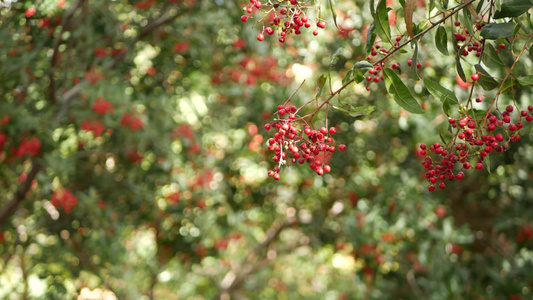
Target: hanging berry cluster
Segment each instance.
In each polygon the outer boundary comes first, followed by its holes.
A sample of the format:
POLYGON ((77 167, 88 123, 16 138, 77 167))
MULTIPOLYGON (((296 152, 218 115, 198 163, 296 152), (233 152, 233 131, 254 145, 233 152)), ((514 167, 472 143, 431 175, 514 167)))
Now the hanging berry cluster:
POLYGON ((511 122, 511 115, 514 111, 514 107, 510 105, 501 114, 491 113, 487 113, 482 119, 476 119, 471 116, 466 115, 466 108, 462 117, 457 120, 453 118, 449 118, 449 124, 455 131, 454 138, 445 146, 435 143, 428 147, 424 144, 420 145, 420 154, 425 157, 422 164, 427 171, 424 176, 429 182, 428 190, 431 192, 435 190, 436 186, 443 190, 446 186, 445 181, 454 179, 461 180, 465 175, 463 171, 473 168, 477 170, 482 170, 484 166, 484 159, 492 152, 500 153, 507 150, 511 141, 517 141, 521 140, 520 131, 523 127, 522 119, 524 118, 527 122, 533 121, 533 106, 528 106, 528 111, 522 110, 518 115, 515 123, 511 122), (431 154, 426 156, 428 150, 431 154))
MULTIPOLYGON (((310 7, 306 6, 308 1, 289 0, 283 1, 268 1, 264 3, 259 0, 250 0, 250 4, 246 5, 243 10, 246 14, 241 16, 241 21, 247 22, 250 18, 256 20, 256 22, 262 26, 261 32, 257 36, 257 41, 263 41, 265 38, 265 33, 272 36, 279 27, 279 42, 284 43, 287 36, 291 34, 300 35, 303 28, 311 28, 312 25, 308 15, 308 11, 310 7), (257 11, 261 11, 262 15, 259 19, 252 14, 257 11)), ((324 29, 326 26, 326 22, 317 18, 313 33, 315 36, 319 33, 318 29, 324 29)))
POLYGON ((318 130, 313 129, 311 125, 302 118, 296 115, 298 109, 294 106, 287 106, 279 105, 276 114, 277 120, 271 123, 265 124, 264 128, 268 130, 272 129, 277 130, 273 138, 268 139, 268 149, 275 152, 272 160, 279 165, 272 170, 268 171, 268 175, 276 180, 280 179, 280 171, 283 164, 294 163, 302 164, 307 163, 312 170, 315 170, 318 175, 322 175, 331 171, 331 167, 326 163, 337 148, 343 152, 346 148, 345 144, 337 147, 332 135, 337 132, 336 127, 322 127, 318 130))

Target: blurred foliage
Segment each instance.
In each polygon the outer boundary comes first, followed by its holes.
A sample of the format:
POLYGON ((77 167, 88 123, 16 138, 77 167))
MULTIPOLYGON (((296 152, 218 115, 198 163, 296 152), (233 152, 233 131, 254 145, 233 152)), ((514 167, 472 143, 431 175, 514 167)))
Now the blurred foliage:
MULTIPOLYGON (((420 81, 413 80, 413 68, 405 68, 400 75, 426 112, 418 116, 406 112, 387 96, 384 84, 353 84, 338 97, 344 104, 377 106, 371 115, 354 118, 329 109, 329 124, 337 127, 336 141, 347 145, 347 151, 336 153, 331 160, 332 172, 320 177, 307 168, 285 167, 281 181, 273 182, 267 177, 271 156, 264 146, 270 133, 262 129, 274 112, 305 81, 291 102, 298 106, 314 98, 317 78, 329 70, 335 88, 356 62, 366 57, 365 40, 372 18, 368 1, 336 1, 338 31, 328 15, 329 3, 322 3, 322 17, 328 19, 328 28, 315 37, 310 32, 288 37, 283 45, 267 36, 264 42, 256 42, 258 27, 241 21, 243 2, 223 0, 114 0, 50 0, 28 1, 3 1, 0 14, 0 213, 9 212, 0 221, 0 299, 214 299, 530 299, 532 294, 533 235, 532 130, 526 123, 521 139, 502 154, 490 156, 491 172, 470 171, 464 180, 449 183, 447 189, 429 194, 418 156, 418 144, 441 141, 439 135, 446 135, 447 119, 439 99, 434 99, 420 81), (331 54, 342 47, 337 63, 330 67, 331 54)), ((455 57, 435 51, 433 31, 419 42, 418 59, 423 65, 418 74, 452 90, 459 100, 469 96, 456 80, 455 57)), ((523 107, 533 104, 531 86, 525 85, 502 99, 502 105, 513 100, 523 107)), ((392 10, 393 35, 404 31, 402 3, 387 1, 392 10)), ((439 0, 418 6, 412 19, 420 24, 436 11, 427 9, 439 0)), ((533 62, 524 54, 515 74, 527 76, 533 62)), ((414 52, 407 47, 393 58, 403 65, 414 52)), ((504 51, 516 55, 525 43, 519 39, 504 51)), ((325 109, 316 116, 316 126, 326 121, 325 109)), ((491 70, 492 76, 505 77, 504 68, 491 70)), ((508 67, 513 55, 500 55, 508 67)), ((469 76, 475 67, 462 63, 469 76)), ((516 20, 530 24, 529 14, 516 20)))

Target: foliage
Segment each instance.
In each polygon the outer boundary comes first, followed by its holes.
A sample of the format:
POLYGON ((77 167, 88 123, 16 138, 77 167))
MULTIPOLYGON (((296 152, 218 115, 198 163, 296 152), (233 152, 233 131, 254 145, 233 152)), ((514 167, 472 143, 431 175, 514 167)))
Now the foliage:
POLYGON ((455 1, 285 1, 281 3, 190 0, 90 0, 19 0, 0 3, 0 238, 0 298, 90 298, 89 292, 124 299, 203 299, 207 298, 294 299, 528 299, 532 294, 533 233, 530 208, 533 202, 531 127, 532 84, 532 2, 527 0, 455 1), (321 151, 321 162, 307 158, 310 168, 285 161, 281 153, 295 138, 277 138, 269 151, 267 141, 287 124, 296 124, 295 136, 321 151), (454 175, 465 174, 462 180, 434 176, 446 158, 441 148, 460 157, 450 169, 454 175), (303 29, 277 24, 270 10, 286 8, 289 23, 297 10, 303 29), (433 176, 448 187, 434 191, 433 176), (467 170, 465 163, 481 164, 481 170, 467 170))

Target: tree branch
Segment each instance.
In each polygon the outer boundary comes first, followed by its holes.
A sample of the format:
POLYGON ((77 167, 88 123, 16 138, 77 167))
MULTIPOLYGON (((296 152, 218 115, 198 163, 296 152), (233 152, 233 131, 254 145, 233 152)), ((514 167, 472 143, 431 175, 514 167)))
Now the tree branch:
POLYGON ((12 200, 2 207, 0 211, 0 225, 4 224, 8 219, 17 209, 19 205, 24 199, 26 194, 31 187, 32 182, 35 178, 38 172, 42 170, 43 166, 37 163, 33 162, 33 166, 31 170, 28 174, 25 181, 19 186, 12 199, 12 200))
POLYGON ((50 82, 48 90, 49 97, 51 103, 56 103, 56 96, 54 72, 55 65, 57 64, 57 57, 58 49, 61 44, 63 34, 66 30, 67 25, 73 16, 75 11, 82 5, 85 0, 77 0, 74 4, 66 14, 62 21, 61 26, 61 30, 52 51, 52 54, 50 62, 50 69, 49 78, 50 82))

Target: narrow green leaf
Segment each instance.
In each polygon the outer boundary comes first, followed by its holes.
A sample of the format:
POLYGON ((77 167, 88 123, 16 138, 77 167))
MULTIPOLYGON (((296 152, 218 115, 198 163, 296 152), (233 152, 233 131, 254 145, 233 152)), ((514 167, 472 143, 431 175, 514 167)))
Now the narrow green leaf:
POLYGON ((455 95, 455 93, 450 90, 449 90, 442 86, 440 84, 429 79, 424 79, 424 85, 433 96, 438 99, 442 102, 449 101, 455 104, 458 104, 458 100, 455 95))
MULTIPOLYGON (((391 38, 391 32, 388 17, 388 10, 386 4, 386 0, 379 0, 376 10, 371 9, 372 14, 375 24, 375 28, 382 41, 392 43, 391 38)), ((373 7, 373 0, 370 5, 373 7)))
POLYGON ((444 26, 439 26, 436 32, 435 39, 435 43, 437 50, 439 50, 442 54, 447 55, 449 54, 447 47, 447 43, 448 39, 446 30, 444 26))
POLYGON ((463 69, 461 64, 461 60, 460 53, 461 53, 464 46, 460 49, 459 48, 458 54, 456 57, 456 69, 457 73, 461 79, 465 82, 467 81, 466 78, 466 76, 463 69))
POLYGON ((506 66, 500 58, 494 47, 490 43, 486 43, 484 47, 484 52, 482 56, 482 62, 489 68, 500 68, 506 66))
POLYGON ((322 74, 317 81, 318 91, 316 95, 316 97, 319 97, 324 94, 325 88, 325 83, 326 83, 329 76, 327 75, 329 74, 322 74))
POLYGON ((386 68, 384 71, 386 88, 389 94, 392 96, 396 103, 406 110, 412 113, 422 114, 424 111, 418 102, 415 100, 407 87, 394 71, 391 69, 386 68))
POLYGON ((372 22, 370 26, 367 34, 366 45, 365 52, 366 50, 366 55, 369 55, 374 45, 374 44, 376 37, 375 26, 375 22, 372 22))
POLYGON ((333 0, 329 0, 330 8, 332 13, 332 17, 334 21, 335 26, 340 30, 340 29, 337 24, 336 19, 337 17, 335 5, 335 1, 333 0))
POLYGON ((332 58, 330 63, 330 67, 336 64, 337 64, 337 63, 339 59, 340 54, 343 48, 344 47, 341 47, 339 48, 333 53, 332 58))
POLYGON ((353 76, 355 71, 353 70, 349 70, 344 77, 342 81, 343 86, 345 84, 352 79, 353 76))
POLYGON ((499 19, 509 17, 517 17, 527 12, 531 8, 533 7, 533 3, 529 0, 515 0, 511 1, 507 1, 502 3, 500 9, 494 14, 493 19, 499 19))
POLYGON ((518 82, 523 85, 532 86, 533 86, 533 75, 527 75, 529 76, 524 76, 517 78, 518 82))
POLYGON ((481 87, 487 91, 489 91, 498 87, 499 83, 484 69, 483 69, 481 65, 477 64, 475 66, 476 71, 480 74, 478 82, 481 87))
POLYGON ((472 35, 474 31, 473 30, 473 24, 471 14, 469 10, 465 8, 461 11, 463 11, 463 16, 464 22, 467 28, 469 33, 472 35))
POLYGON ((413 42, 415 46, 415 50, 412 57, 412 63, 411 67, 413 74, 413 75, 412 79, 416 81, 420 80, 420 78, 417 73, 418 51, 418 43, 415 41, 413 41, 413 42))
POLYGON ((486 163, 487 170, 489 173, 490 175, 491 171, 490 156, 491 155, 487 155, 484 159, 485 165, 486 163))
POLYGON ((346 103, 342 103, 342 107, 338 106, 332 105, 333 108, 338 110, 353 117, 359 117, 368 115, 373 112, 376 108, 375 106, 363 106, 355 107, 350 104, 346 103))
POLYGON ((514 22, 510 22, 508 23, 491 23, 484 26, 481 30, 480 34, 483 38, 488 39, 493 39, 508 38, 513 36, 513 32, 516 24, 514 22))

